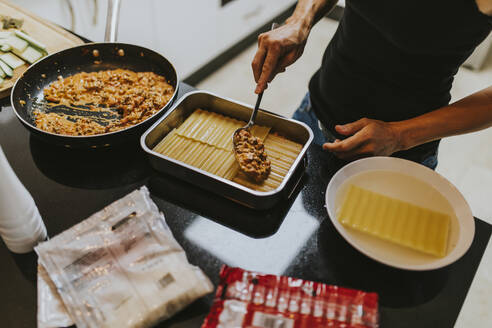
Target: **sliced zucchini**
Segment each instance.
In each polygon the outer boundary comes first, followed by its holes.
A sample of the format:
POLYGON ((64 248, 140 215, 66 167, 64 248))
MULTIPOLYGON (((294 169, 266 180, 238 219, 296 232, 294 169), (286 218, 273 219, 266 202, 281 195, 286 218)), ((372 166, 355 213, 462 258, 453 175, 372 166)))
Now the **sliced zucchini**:
POLYGON ((6 74, 0 66, 0 77, 3 78, 7 75, 6 74))
POLYGON ((1 45, 0 50, 4 52, 7 52, 11 50, 11 48, 10 44, 6 43, 5 43, 1 45))
POLYGON ((11 46, 14 52, 21 53, 26 49, 28 45, 29 45, 27 41, 24 40, 13 35, 8 38, 7 41, 11 46))
POLYGON ((28 42, 29 44, 45 53, 47 53, 46 45, 34 39, 25 33, 19 30, 15 30, 15 32, 14 32, 16 36, 28 42))
POLYGON ((13 34, 12 31, 0 31, 0 38, 2 39, 10 37, 13 34))
POLYGON ((1 86, 4 80, 4 79, 0 77, 0 86, 1 86))
POLYGON ((13 69, 15 69, 25 64, 25 62, 24 61, 13 54, 11 53, 7 53, 0 55, 0 59, 13 69))
POLYGON ((5 74, 10 77, 14 76, 13 75, 13 71, 6 63, 1 60, 0 61, 0 67, 5 74))
POLYGON ((28 46, 25 51, 21 54, 20 53, 20 57, 31 64, 43 57, 43 53, 42 53, 34 48, 35 47, 28 46))

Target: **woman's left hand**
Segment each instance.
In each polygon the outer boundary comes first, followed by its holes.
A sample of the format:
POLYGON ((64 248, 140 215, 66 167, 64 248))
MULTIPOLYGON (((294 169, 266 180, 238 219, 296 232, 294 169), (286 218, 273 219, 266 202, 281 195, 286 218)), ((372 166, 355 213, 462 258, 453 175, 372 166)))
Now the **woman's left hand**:
POLYGON ((348 124, 335 126, 335 129, 338 133, 348 137, 343 140, 336 139, 334 143, 327 143, 323 144, 323 149, 333 152, 338 158, 346 160, 353 160, 359 158, 373 156, 388 156, 395 152, 400 150, 400 135, 397 122, 386 122, 365 118, 359 120, 348 124))

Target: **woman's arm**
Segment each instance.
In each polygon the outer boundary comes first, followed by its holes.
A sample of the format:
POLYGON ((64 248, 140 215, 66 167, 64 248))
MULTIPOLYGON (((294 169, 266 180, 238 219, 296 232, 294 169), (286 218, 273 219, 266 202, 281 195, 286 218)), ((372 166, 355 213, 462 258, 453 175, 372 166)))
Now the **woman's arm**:
POLYGON ((487 128, 492 126, 492 86, 491 86, 462 99, 450 105, 437 110, 417 117, 412 119, 400 122, 399 126, 400 144, 400 149, 408 149, 427 142, 445 137, 472 132, 487 128))
POLYGON ((338 0, 299 0, 294 12, 286 21, 284 25, 272 31, 260 34, 258 38, 258 49, 252 63, 253 74, 257 85, 255 92, 259 93, 266 89, 269 82, 279 73, 285 71, 285 68, 295 62, 302 54, 309 34, 313 25, 335 6, 338 0))
POLYGON ((343 140, 337 140, 333 143, 324 143, 323 148, 333 152, 337 157, 345 159, 353 159, 367 156, 382 155, 390 155, 395 152, 412 148, 421 144, 445 137, 467 133, 487 128, 492 126, 492 86, 464 98, 452 104, 414 118, 397 122, 386 122, 364 118, 355 122, 335 127, 336 131, 347 138, 343 140))

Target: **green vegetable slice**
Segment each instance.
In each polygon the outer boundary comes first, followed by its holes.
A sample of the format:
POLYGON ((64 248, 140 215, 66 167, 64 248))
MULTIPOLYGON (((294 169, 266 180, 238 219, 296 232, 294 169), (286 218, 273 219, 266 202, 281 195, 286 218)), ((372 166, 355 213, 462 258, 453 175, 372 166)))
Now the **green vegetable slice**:
POLYGON ((22 53, 27 47, 29 45, 28 42, 22 39, 15 36, 12 36, 8 38, 7 41, 11 46, 15 52, 22 53))
POLYGON ((25 60, 31 64, 35 62, 40 59, 44 55, 39 51, 34 48, 35 47, 28 46, 25 51, 21 54, 20 55, 21 58, 25 60))
POLYGON ((16 36, 28 42, 29 44, 45 53, 47 53, 46 45, 34 39, 22 31, 17 30, 14 32, 16 36))
POLYGON ((7 53, 0 55, 0 59, 13 69, 15 69, 25 64, 25 62, 24 61, 13 54, 11 53, 7 53))
POLYGON ((2 44, 0 48, 1 51, 6 52, 10 51, 11 50, 11 46, 8 44, 2 44))
POLYGON ((0 67, 7 76, 12 77, 13 75, 13 71, 0 57, 0 67))

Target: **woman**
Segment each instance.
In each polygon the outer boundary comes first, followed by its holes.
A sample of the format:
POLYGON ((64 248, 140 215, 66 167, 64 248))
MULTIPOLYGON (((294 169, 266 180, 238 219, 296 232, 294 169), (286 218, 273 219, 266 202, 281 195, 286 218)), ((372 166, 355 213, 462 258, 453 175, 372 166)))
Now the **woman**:
MULTIPOLYGON (((293 117, 309 124, 315 134, 315 141, 341 159, 347 160, 376 155, 404 157, 432 168, 437 166, 437 152, 439 140, 444 137, 476 131, 492 126, 492 86, 449 105, 452 82, 458 68, 491 31, 492 23, 492 0, 435 0, 431 1, 363 0, 347 0, 344 15, 334 36, 324 54, 321 67, 311 79, 308 93, 293 117)), ((300 0, 292 16, 279 28, 260 35, 258 49, 252 63, 253 72, 257 85, 255 92, 260 94, 274 77, 301 56, 311 28, 326 13, 334 7, 336 0, 300 0)))

